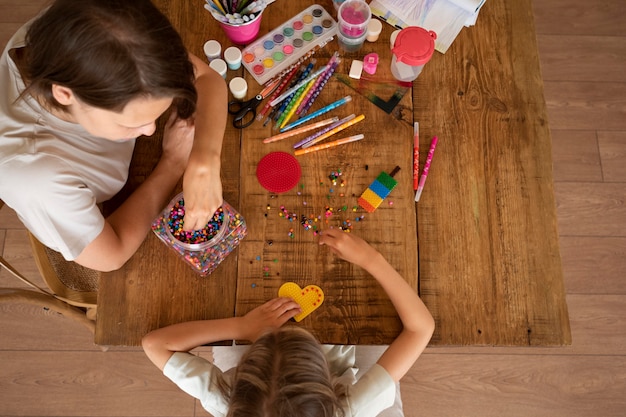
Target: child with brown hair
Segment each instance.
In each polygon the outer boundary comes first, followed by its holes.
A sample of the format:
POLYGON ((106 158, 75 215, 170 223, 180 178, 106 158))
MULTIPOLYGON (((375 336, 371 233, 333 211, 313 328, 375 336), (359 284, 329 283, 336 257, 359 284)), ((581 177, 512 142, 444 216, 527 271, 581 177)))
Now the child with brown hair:
POLYGON ((417 294, 380 253, 362 239, 337 229, 328 229, 321 234, 318 244, 327 246, 339 257, 364 269, 376 279, 390 298, 403 324, 403 329, 374 365, 356 381, 346 377, 346 373, 353 364, 345 355, 354 351, 352 346, 321 346, 310 333, 293 325, 282 326, 300 311, 300 306, 289 298, 276 298, 256 308, 242 317, 181 323, 155 330, 144 337, 142 344, 149 359, 184 391, 200 400, 204 408, 216 417, 225 416, 291 417, 306 416, 376 416, 383 410, 393 405, 396 391, 395 383, 401 379, 412 366, 428 344, 434 330, 434 320, 417 294), (188 352, 195 347, 224 340, 248 340, 252 342, 233 373, 224 373, 211 362, 188 352))

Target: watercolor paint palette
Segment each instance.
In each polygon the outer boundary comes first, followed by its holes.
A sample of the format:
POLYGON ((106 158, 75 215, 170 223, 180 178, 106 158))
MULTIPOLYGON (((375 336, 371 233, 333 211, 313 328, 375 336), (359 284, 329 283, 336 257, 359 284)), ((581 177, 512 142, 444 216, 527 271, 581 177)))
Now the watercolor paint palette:
POLYGON ((338 24, 322 6, 313 5, 262 37, 253 42, 242 51, 242 63, 259 84, 263 84, 280 74, 288 70, 305 58, 314 53, 314 48, 323 46, 335 36, 337 32, 338 24))

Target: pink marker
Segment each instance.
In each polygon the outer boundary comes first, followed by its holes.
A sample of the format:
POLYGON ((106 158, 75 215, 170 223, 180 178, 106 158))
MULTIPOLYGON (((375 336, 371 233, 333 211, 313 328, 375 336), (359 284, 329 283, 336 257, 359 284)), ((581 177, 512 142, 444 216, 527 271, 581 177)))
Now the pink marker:
POLYGON ((438 142, 437 136, 433 136, 430 147, 425 164, 422 174, 420 178, 418 188, 415 197, 415 201, 418 202, 422 193, 424 186, 430 167, 435 149, 438 142))

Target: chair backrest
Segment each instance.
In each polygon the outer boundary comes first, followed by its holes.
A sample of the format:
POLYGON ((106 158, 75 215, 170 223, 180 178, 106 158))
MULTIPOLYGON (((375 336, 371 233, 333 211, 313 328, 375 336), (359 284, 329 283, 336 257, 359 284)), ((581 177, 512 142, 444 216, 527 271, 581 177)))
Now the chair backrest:
MULTIPOLYGON (((86 268, 73 262, 65 260, 61 254, 47 247, 40 242, 29 232, 30 244, 37 267, 44 281, 53 294, 41 288, 26 278, 11 266, 4 258, 0 257, 0 265, 6 268, 11 274, 40 292, 53 297, 70 305, 85 308, 89 319, 94 320, 97 304, 98 281, 100 272, 86 268)), ((5 204, 0 199, 0 209, 5 204)))
POLYGON ((50 310, 60 314, 65 317, 73 320, 81 324, 93 333, 95 333, 95 323, 86 316, 84 311, 76 307, 74 307, 50 295, 30 290, 14 288, 0 288, 0 303, 16 303, 32 305, 50 310))
POLYGON ((29 232, 30 243, 37 266, 44 280, 53 293, 70 304, 77 306, 91 308, 95 307, 97 303, 98 280, 100 275, 100 272, 84 267, 74 262, 66 261, 61 254, 47 247, 40 242, 29 232))

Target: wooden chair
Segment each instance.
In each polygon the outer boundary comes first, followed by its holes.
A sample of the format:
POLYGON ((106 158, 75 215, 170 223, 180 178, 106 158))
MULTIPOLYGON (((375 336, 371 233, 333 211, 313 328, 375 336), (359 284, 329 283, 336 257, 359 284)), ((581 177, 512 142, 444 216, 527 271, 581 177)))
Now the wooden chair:
MULTIPOLYGON (((86 327, 92 334, 95 333, 95 322, 87 318, 84 310, 70 305, 50 295, 30 290, 18 288, 0 288, 0 304, 4 303, 21 304, 26 304, 52 311, 57 313, 69 319, 76 321, 86 327)), ((0 264, 4 265, 5 260, 0 257, 0 264)))
MULTIPOLYGON (((36 239, 33 235, 29 233, 30 244, 37 267, 43 279, 50 291, 42 288, 32 282, 20 273, 0 255, 0 266, 4 267, 10 274, 31 287, 38 292, 26 290, 4 292, 4 298, 39 303, 72 318, 76 317, 75 313, 81 311, 85 319, 92 323, 88 327, 93 333, 96 316, 98 283, 100 272, 86 268, 73 262, 65 260, 61 254, 48 248, 36 239), (68 308, 60 308, 63 303, 68 308)), ((4 204, 0 199, 0 209, 4 204)))

